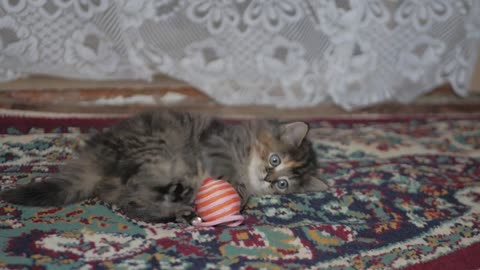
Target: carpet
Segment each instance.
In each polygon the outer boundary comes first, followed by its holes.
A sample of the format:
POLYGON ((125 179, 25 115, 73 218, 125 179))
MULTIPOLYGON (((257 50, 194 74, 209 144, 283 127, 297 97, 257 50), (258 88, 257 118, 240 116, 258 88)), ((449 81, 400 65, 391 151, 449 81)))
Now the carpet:
MULTIPOLYGON (((366 118, 308 119, 311 125, 311 134, 319 160, 319 175, 333 187, 329 192, 282 196, 265 196, 252 198, 244 213, 246 220, 242 226, 231 228, 219 227, 203 228, 174 224, 151 224, 125 218, 115 207, 94 199, 61 208, 44 208, 24 207, 0 202, 0 269, 146 269, 153 268, 176 269, 390 269, 475 269, 480 267, 480 148, 480 115, 458 115, 446 118, 421 116, 401 118, 378 117, 366 118)), ((72 157, 80 135, 107 128, 119 119, 112 116, 13 113, 3 110, 0 114, 0 176, 2 189, 43 179, 58 170, 58 166, 72 157)))

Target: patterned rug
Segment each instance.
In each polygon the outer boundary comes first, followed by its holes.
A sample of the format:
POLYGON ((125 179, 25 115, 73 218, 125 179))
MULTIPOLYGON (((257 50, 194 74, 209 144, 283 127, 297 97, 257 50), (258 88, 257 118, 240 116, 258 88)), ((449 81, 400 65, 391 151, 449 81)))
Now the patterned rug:
MULTIPOLYGON (((329 192, 286 196, 266 196, 253 198, 244 213, 246 220, 243 226, 232 228, 219 227, 203 228, 173 224, 148 224, 125 218, 114 207, 93 199, 62 208, 34 208, 0 203, 0 268, 17 269, 147 269, 151 268, 180 269, 365 269, 409 268, 414 269, 475 269, 480 267, 480 149, 480 116, 457 116, 449 119, 437 119, 425 117, 398 119, 311 119, 312 135, 320 162, 319 174, 333 187, 329 192)), ((19 115, 3 111, 0 115, 0 171, 2 189, 42 179, 58 170, 58 166, 72 157, 79 135, 108 127, 119 119, 89 116, 49 115, 19 115)))

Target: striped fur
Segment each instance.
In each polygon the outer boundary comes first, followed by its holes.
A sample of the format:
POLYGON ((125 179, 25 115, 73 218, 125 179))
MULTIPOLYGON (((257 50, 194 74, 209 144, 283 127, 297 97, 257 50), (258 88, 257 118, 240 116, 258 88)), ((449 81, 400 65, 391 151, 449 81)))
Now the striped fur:
POLYGON ((308 130, 305 124, 284 125, 273 121, 249 121, 238 124, 227 124, 218 120, 195 114, 167 111, 161 112, 146 112, 121 122, 105 132, 95 135, 88 139, 80 152, 80 159, 73 160, 66 164, 59 173, 42 182, 29 184, 5 191, 0 195, 1 199, 13 203, 32 206, 57 206, 76 202, 94 196, 120 207, 128 216, 148 221, 185 221, 193 216, 193 198, 203 179, 208 176, 219 179, 227 179, 240 194, 243 205, 251 195, 316 191, 324 190, 326 185, 315 177, 316 169, 315 155, 311 144, 305 137, 308 130), (282 163, 273 169, 269 164, 269 157, 274 152, 282 158, 282 163), (278 178, 289 182, 288 189, 278 189, 277 184, 278 178))

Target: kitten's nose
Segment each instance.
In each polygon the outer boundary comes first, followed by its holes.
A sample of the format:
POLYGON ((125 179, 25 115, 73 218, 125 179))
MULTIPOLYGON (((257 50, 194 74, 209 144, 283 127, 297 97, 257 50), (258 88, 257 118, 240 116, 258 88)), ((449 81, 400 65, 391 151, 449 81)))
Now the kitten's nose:
POLYGON ((276 179, 275 175, 269 173, 269 175, 268 173, 264 179, 264 181, 269 182, 271 183, 275 181, 276 179))

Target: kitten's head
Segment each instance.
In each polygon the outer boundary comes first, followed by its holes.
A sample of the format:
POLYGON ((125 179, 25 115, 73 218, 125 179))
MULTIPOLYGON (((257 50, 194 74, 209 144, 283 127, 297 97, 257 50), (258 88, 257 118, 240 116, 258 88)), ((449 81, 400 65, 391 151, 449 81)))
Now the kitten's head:
POLYGON ((250 193, 259 195, 264 194, 274 194, 297 193, 322 191, 327 189, 327 185, 316 176, 317 171, 316 156, 311 143, 306 137, 309 129, 308 123, 300 122, 294 122, 285 124, 269 122, 263 125, 257 130, 256 137, 256 142, 251 152, 250 160, 248 166, 248 172, 250 187, 250 193))

